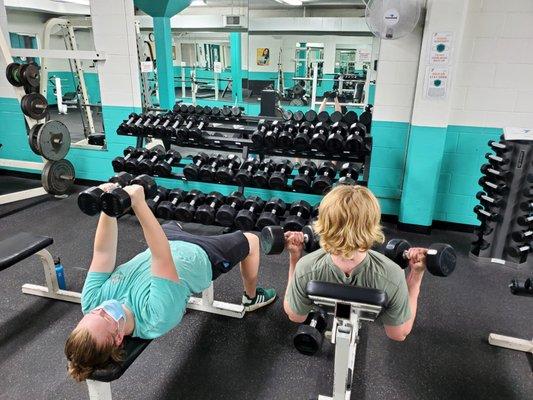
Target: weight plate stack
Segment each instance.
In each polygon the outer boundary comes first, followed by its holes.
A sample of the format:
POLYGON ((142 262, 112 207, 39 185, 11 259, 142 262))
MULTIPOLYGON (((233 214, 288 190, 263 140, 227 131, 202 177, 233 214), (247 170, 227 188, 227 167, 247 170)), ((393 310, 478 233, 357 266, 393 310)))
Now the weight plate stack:
POLYGON ((45 122, 37 132, 36 147, 42 156, 48 160, 55 161, 63 159, 70 149, 71 141, 69 130, 62 122, 55 120, 45 122))
POLYGON ((72 187, 74 183, 75 175, 74 165, 67 160, 63 159, 58 161, 47 161, 44 166, 41 178, 42 185, 46 192, 55 195, 62 195, 67 193, 72 187))
POLYGON ((39 148, 38 149, 37 137, 39 130, 42 128, 43 124, 36 124, 30 129, 28 137, 28 140, 30 148, 34 153, 40 156, 41 154, 39 148))
POLYGON ((40 120, 45 118, 48 112, 47 110, 48 104, 46 98, 42 95, 38 93, 30 93, 23 96, 21 102, 21 108, 24 114, 30 118, 37 120, 40 120))

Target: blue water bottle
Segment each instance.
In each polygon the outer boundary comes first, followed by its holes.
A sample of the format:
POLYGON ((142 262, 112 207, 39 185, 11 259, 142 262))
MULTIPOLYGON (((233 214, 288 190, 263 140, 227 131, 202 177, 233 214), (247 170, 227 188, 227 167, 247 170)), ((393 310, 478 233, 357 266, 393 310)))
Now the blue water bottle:
POLYGON ((59 289, 66 290, 66 284, 65 280, 64 269, 60 261, 59 257, 54 260, 56 274, 58 283, 59 289))

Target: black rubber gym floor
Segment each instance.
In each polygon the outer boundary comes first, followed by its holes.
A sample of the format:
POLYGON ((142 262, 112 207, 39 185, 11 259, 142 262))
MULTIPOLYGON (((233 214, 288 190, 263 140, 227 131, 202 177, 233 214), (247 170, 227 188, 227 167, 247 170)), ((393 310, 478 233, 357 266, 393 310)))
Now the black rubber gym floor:
MULTIPOLYGON (((362 328, 355 366, 352 399, 531 399, 533 391, 531 360, 523 353, 490 346, 486 337, 492 332, 528 339, 532 337, 533 298, 512 296, 506 286, 513 277, 523 279, 532 274, 532 265, 519 271, 495 265, 487 266, 477 265, 468 258, 469 234, 434 230, 431 236, 399 233, 390 225, 386 226, 387 239, 401 236, 422 247, 443 240, 455 246, 459 255, 458 266, 454 274, 447 278, 425 276, 419 301, 418 314, 414 330, 404 343, 389 341, 379 323, 367 324, 362 328)), ((181 324, 164 337, 153 341, 120 380, 112 383, 113 399, 308 399, 332 392, 334 347, 326 342, 317 356, 309 357, 299 354, 292 346, 291 337, 297 327, 284 316, 281 302, 287 279, 287 255, 262 257, 260 284, 275 288, 281 296, 273 305, 250 314, 240 320, 193 311, 187 312, 181 324)), ((63 348, 66 337, 81 316, 79 305, 21 294, 21 285, 25 283, 44 284, 42 265, 34 256, 0 273, 0 399, 88 399, 87 385, 76 383, 67 376, 63 348)), ((77 208, 75 195, 65 200, 51 199, 0 219, 0 240, 20 231, 28 231, 54 237, 51 253, 62 258, 69 289, 80 291, 91 256, 92 241, 97 219, 85 216, 77 208)), ((124 262, 146 247, 142 233, 134 216, 120 219, 118 262, 124 262)), ((216 280, 215 298, 240 303, 242 288, 238 270, 216 280)))

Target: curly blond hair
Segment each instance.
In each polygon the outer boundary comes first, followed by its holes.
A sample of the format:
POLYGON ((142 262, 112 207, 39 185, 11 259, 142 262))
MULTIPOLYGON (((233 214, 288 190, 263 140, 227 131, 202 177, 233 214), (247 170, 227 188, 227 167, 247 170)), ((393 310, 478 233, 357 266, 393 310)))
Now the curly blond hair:
POLYGON ((314 230, 320 237, 320 245, 326 252, 348 258, 352 256, 355 251, 366 251, 376 244, 384 243, 384 236, 380 222, 381 216, 381 210, 377 199, 367 187, 358 186, 339 185, 329 192, 320 203, 318 218, 314 225, 314 230))
POLYGON ((65 345, 65 352, 68 362, 68 372, 76 381, 80 382, 89 378, 93 371, 104 367, 110 362, 120 362, 123 358, 123 351, 121 347, 117 347, 112 341, 103 345, 99 345, 87 329, 76 328, 69 336, 65 345))

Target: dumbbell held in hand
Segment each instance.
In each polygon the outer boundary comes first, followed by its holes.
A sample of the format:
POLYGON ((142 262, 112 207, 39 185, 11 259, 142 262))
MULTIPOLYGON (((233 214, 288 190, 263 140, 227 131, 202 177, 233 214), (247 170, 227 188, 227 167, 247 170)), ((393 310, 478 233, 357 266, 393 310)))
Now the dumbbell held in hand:
MULTIPOLYGON (((261 231, 260 240, 263 253, 268 255, 271 254, 281 254, 285 248, 285 230, 280 226, 266 226, 261 231)), ((317 250, 319 247, 319 239, 310 225, 303 226, 302 232, 304 237, 303 242, 304 248, 306 252, 311 252, 317 250)))
MULTIPOLYGON (((427 249, 426 258, 426 263, 428 271, 435 276, 447 277, 455 270, 457 258, 454 248, 448 244, 440 243, 434 243, 427 249)), ((408 254, 409 250, 412 246, 408 241, 401 239, 392 239, 387 244, 385 248, 384 254, 399 265, 403 269, 407 268, 409 264, 408 254)))
MULTIPOLYGON (((102 210, 101 197, 104 193, 101 185, 92 187, 81 192, 78 196, 78 205, 81 211, 90 216, 96 215, 102 210)), ((134 177, 130 174, 126 172, 121 172, 114 175, 113 177, 109 179, 108 183, 114 183, 122 187, 126 186, 134 177)))
MULTIPOLYGON (((103 212, 110 216, 116 217, 126 212, 133 204, 130 194, 131 190, 125 190, 125 187, 118 186, 116 188, 102 194, 101 199, 101 206, 103 212)), ((142 187, 144 194, 144 198, 148 199, 156 196, 157 192, 157 184, 153 178, 144 174, 145 175, 140 175, 132 179, 127 186, 138 185, 142 187)))

